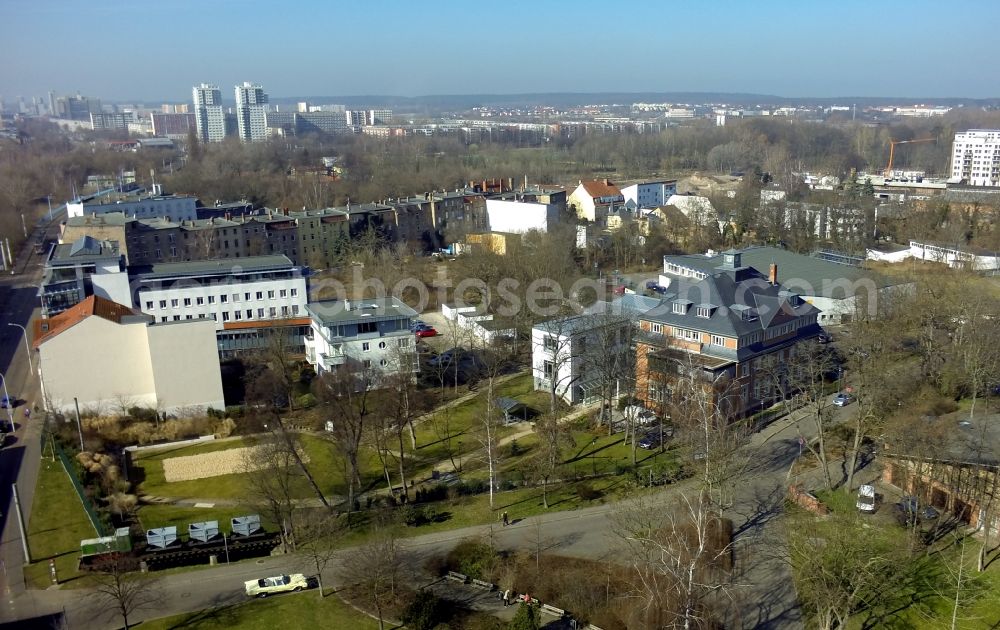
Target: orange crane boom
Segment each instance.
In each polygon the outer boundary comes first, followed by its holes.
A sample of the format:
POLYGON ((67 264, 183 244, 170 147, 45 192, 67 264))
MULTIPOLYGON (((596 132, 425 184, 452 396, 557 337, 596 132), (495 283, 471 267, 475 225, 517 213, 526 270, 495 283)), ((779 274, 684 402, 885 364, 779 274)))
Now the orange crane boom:
POLYGON ((936 138, 925 138, 923 139, 918 139, 898 141, 890 140, 890 152, 888 164, 884 172, 884 177, 890 178, 894 159, 894 150, 896 145, 903 144, 930 142, 936 141, 936 138))

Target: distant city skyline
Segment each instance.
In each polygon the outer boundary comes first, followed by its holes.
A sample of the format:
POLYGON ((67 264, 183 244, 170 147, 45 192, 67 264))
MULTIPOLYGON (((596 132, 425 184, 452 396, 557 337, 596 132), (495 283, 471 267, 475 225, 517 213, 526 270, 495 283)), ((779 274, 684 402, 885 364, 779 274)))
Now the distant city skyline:
POLYGON ((751 3, 723 0, 715 3, 635 2, 613 5, 588 1, 512 2, 487 6, 453 0, 434 1, 427 6, 391 0, 374 5, 304 1, 282 5, 257 0, 175 1, 130 4, 101 0, 81 4, 68 0, 7 0, 0 30, 0 50, 5 62, 0 71, 0 94, 5 99, 81 92, 107 101, 190 102, 192 86, 204 83, 219 85, 228 103, 235 87, 247 81, 262 85, 275 101, 290 97, 377 95, 408 97, 441 94, 488 94, 632 92, 702 92, 771 94, 783 97, 991 98, 1000 96, 1000 68, 988 61, 995 57, 995 25, 1000 22, 1000 2, 966 0, 947 3, 918 0, 897 6, 849 0, 833 4, 779 0, 751 3))

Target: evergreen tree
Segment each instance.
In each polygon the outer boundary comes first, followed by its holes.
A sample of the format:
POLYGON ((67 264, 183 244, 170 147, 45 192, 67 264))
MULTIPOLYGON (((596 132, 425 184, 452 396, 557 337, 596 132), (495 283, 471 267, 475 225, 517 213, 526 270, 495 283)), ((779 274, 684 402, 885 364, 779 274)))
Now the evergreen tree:
POLYGON ((521 603, 517 612, 508 626, 508 630, 539 630, 541 626, 537 609, 533 604, 521 603))

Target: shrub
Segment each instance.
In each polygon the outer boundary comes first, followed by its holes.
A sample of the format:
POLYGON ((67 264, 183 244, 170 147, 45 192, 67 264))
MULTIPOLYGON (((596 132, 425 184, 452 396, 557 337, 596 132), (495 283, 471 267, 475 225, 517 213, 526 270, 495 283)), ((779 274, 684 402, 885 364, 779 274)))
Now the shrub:
POLYGON ((413 630, 431 630, 447 619, 448 608, 442 600, 432 593, 422 590, 416 594, 411 602, 404 610, 401 616, 403 623, 413 630))
POLYGON ((302 395, 295 398, 295 404, 298 409, 313 407, 316 403, 316 397, 311 393, 306 393, 302 395))
POLYGON ((447 565, 450 569, 478 579, 488 579, 497 562, 498 557, 494 550, 488 545, 477 541, 467 540, 458 544, 447 556, 447 565))
POLYGON ((575 486, 575 492, 580 499, 586 501, 592 501, 598 499, 602 496, 602 492, 596 489, 589 483, 585 482, 581 482, 575 486))

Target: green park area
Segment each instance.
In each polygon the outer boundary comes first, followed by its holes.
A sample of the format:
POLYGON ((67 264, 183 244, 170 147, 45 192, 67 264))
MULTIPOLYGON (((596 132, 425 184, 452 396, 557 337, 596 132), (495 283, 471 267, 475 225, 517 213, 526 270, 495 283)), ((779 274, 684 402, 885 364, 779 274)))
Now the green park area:
POLYGON ((138 627, 144 630, 218 630, 232 628, 239 628, 245 630, 272 630, 276 628, 339 628, 355 630, 374 630, 378 628, 378 622, 344 603, 337 595, 328 595, 321 599, 315 591, 307 591, 302 593, 290 594, 202 611, 157 619, 141 623, 138 627))
POLYGON ((28 527, 29 549, 33 562, 25 568, 25 580, 31 588, 45 588, 50 586, 49 559, 55 559, 58 579, 63 583, 77 579, 80 575, 77 570, 80 540, 97 537, 97 533, 87 516, 68 476, 59 460, 42 457, 28 527))

